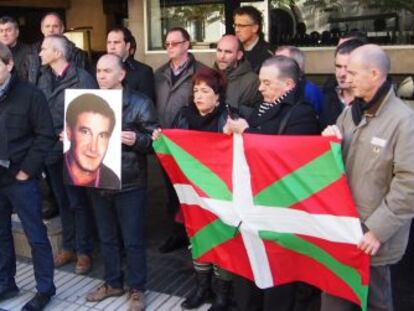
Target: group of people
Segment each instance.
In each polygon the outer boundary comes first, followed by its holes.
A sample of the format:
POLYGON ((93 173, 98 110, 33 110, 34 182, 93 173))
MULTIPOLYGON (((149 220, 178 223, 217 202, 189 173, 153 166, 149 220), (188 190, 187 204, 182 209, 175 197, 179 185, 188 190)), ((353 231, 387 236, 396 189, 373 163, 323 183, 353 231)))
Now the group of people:
MULTIPOLYGON (((5 255, 0 256, 0 301, 17 295, 18 289, 15 282, 16 264, 11 228, 11 215, 14 210, 19 216, 31 247, 37 293, 22 310, 43 310, 56 291, 53 281, 53 269, 75 261, 75 273, 86 274, 91 270, 93 246, 91 219, 95 219, 105 271, 104 283, 87 295, 86 300, 95 302, 125 293, 124 279, 128 289, 129 310, 143 310, 147 277, 144 230, 147 195, 147 155, 163 129, 175 128, 231 134, 254 133, 273 135, 334 135, 342 139, 344 160, 349 184, 360 216, 364 232, 359 248, 371 256, 371 271, 368 310, 392 310, 390 266, 401 259, 405 251, 413 211, 414 183, 414 140, 413 112, 395 94, 389 77, 390 61, 385 52, 378 46, 367 43, 366 38, 357 33, 348 34, 341 39, 335 51, 335 76, 328 79, 322 89, 305 78, 305 59, 302 50, 292 46, 278 47, 275 51, 263 38, 261 13, 253 7, 245 6, 233 11, 235 34, 224 35, 217 43, 215 63, 210 67, 201 63, 190 53, 191 39, 187 31, 179 27, 168 29, 164 44, 169 61, 153 73, 152 68, 134 59, 135 40, 128 28, 116 27, 107 33, 107 52, 97 60, 95 76, 91 75, 84 53, 63 36, 64 26, 61 17, 55 13, 46 13, 41 22, 42 41, 29 46, 18 41, 19 31, 17 22, 9 17, 0 17, 0 252, 5 255), (102 137, 97 129, 84 126, 82 121, 99 117, 89 98, 90 105, 77 104, 76 113, 68 112, 64 120, 65 89, 99 89, 122 90, 122 173, 121 190, 108 190, 70 185, 63 181, 74 180, 76 171, 83 179, 84 185, 96 185, 109 174, 102 162, 104 153, 94 141, 100 137, 106 144, 114 126, 111 114, 102 116, 108 125, 102 137), (39 179, 43 172, 59 209, 62 225, 62 249, 53 257, 42 215, 39 179), (65 121, 72 152, 63 153, 62 138, 65 121), (124 278, 122 266, 122 243, 127 267, 124 278)), ((303 283, 294 283, 264 290, 259 289, 251 282, 210 264, 194 261, 197 285, 181 305, 185 309, 193 309, 214 298, 210 310, 309 310, 313 307, 323 310, 355 310, 356 306, 340 298, 331 296, 303 283)), ((169 252, 188 243, 177 196, 168 176, 163 173, 168 196, 167 211, 175 225, 171 235, 160 248, 160 252, 169 252)))

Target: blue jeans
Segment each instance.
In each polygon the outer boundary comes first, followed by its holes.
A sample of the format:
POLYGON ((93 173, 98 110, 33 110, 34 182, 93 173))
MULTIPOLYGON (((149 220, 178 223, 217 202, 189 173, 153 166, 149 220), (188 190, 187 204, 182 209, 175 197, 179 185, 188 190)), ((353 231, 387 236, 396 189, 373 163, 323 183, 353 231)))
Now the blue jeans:
POLYGON ((16 286, 14 278, 16 273, 16 260, 13 240, 11 228, 11 219, 12 209, 14 208, 21 221, 23 229, 30 244, 37 290, 40 294, 55 295, 55 287, 53 282, 54 266, 51 246, 47 236, 47 229, 42 221, 41 202, 41 195, 39 185, 37 180, 32 179, 27 181, 22 182, 18 181, 8 186, 0 188, 0 291, 16 286))
POLYGON ((145 290, 146 280, 147 275, 145 241, 144 240, 144 225, 145 209, 147 202, 147 195, 146 188, 117 192, 108 192, 96 190, 91 190, 91 197, 95 213, 101 248, 101 254, 104 258, 105 272, 105 282, 114 288, 123 288, 122 258, 120 252, 120 239, 118 235, 118 225, 122 236, 126 253, 127 272, 126 275, 127 284, 130 288, 140 290, 145 290))
POLYGON ((90 255, 93 249, 93 245, 91 233, 91 224, 93 223, 93 219, 89 205, 86 189, 83 187, 70 186, 63 183, 63 160, 60 160, 52 165, 46 165, 46 171, 48 178, 49 185, 54 195, 59 209, 62 226, 62 246, 64 250, 71 251, 75 251, 79 254, 86 255, 90 255))

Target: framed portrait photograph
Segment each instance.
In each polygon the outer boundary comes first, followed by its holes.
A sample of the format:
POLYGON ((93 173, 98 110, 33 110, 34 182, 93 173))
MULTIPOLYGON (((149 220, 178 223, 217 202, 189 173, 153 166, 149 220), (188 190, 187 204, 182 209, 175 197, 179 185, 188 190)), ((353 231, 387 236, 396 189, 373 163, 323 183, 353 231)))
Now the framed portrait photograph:
POLYGON ((66 89, 65 94, 64 133, 63 137, 64 149, 64 180, 66 184, 104 189, 121 189, 121 147, 122 111, 122 90, 96 90, 66 89))

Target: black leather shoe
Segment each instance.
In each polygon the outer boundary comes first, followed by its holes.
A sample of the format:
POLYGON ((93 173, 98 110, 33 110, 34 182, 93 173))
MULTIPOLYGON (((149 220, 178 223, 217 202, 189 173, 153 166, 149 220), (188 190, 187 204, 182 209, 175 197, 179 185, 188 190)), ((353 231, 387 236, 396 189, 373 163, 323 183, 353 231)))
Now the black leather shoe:
POLYGON ((0 301, 6 300, 14 297, 18 295, 19 291, 19 290, 15 285, 14 287, 8 288, 4 290, 0 291, 0 301))
POLYGON ((51 297, 49 295, 38 293, 36 293, 36 294, 29 302, 25 304, 21 310, 22 311, 39 311, 43 310, 50 301, 51 297))

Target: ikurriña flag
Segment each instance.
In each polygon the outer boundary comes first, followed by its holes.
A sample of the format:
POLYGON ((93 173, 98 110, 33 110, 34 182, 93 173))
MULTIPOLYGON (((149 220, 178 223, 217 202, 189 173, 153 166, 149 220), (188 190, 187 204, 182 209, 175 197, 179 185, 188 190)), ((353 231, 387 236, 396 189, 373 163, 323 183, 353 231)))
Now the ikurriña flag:
POLYGON ((191 241, 193 258, 201 262, 213 263, 229 271, 254 281, 259 288, 267 288, 295 281, 302 281, 318 287, 326 292, 354 302, 366 311, 369 279, 369 257, 356 247, 363 235, 361 224, 347 183, 342 160, 340 142, 332 138, 317 136, 277 136, 249 134, 227 136, 223 134, 180 130, 164 130, 160 138, 154 142, 154 148, 160 161, 167 172, 179 197, 187 231, 191 241))

